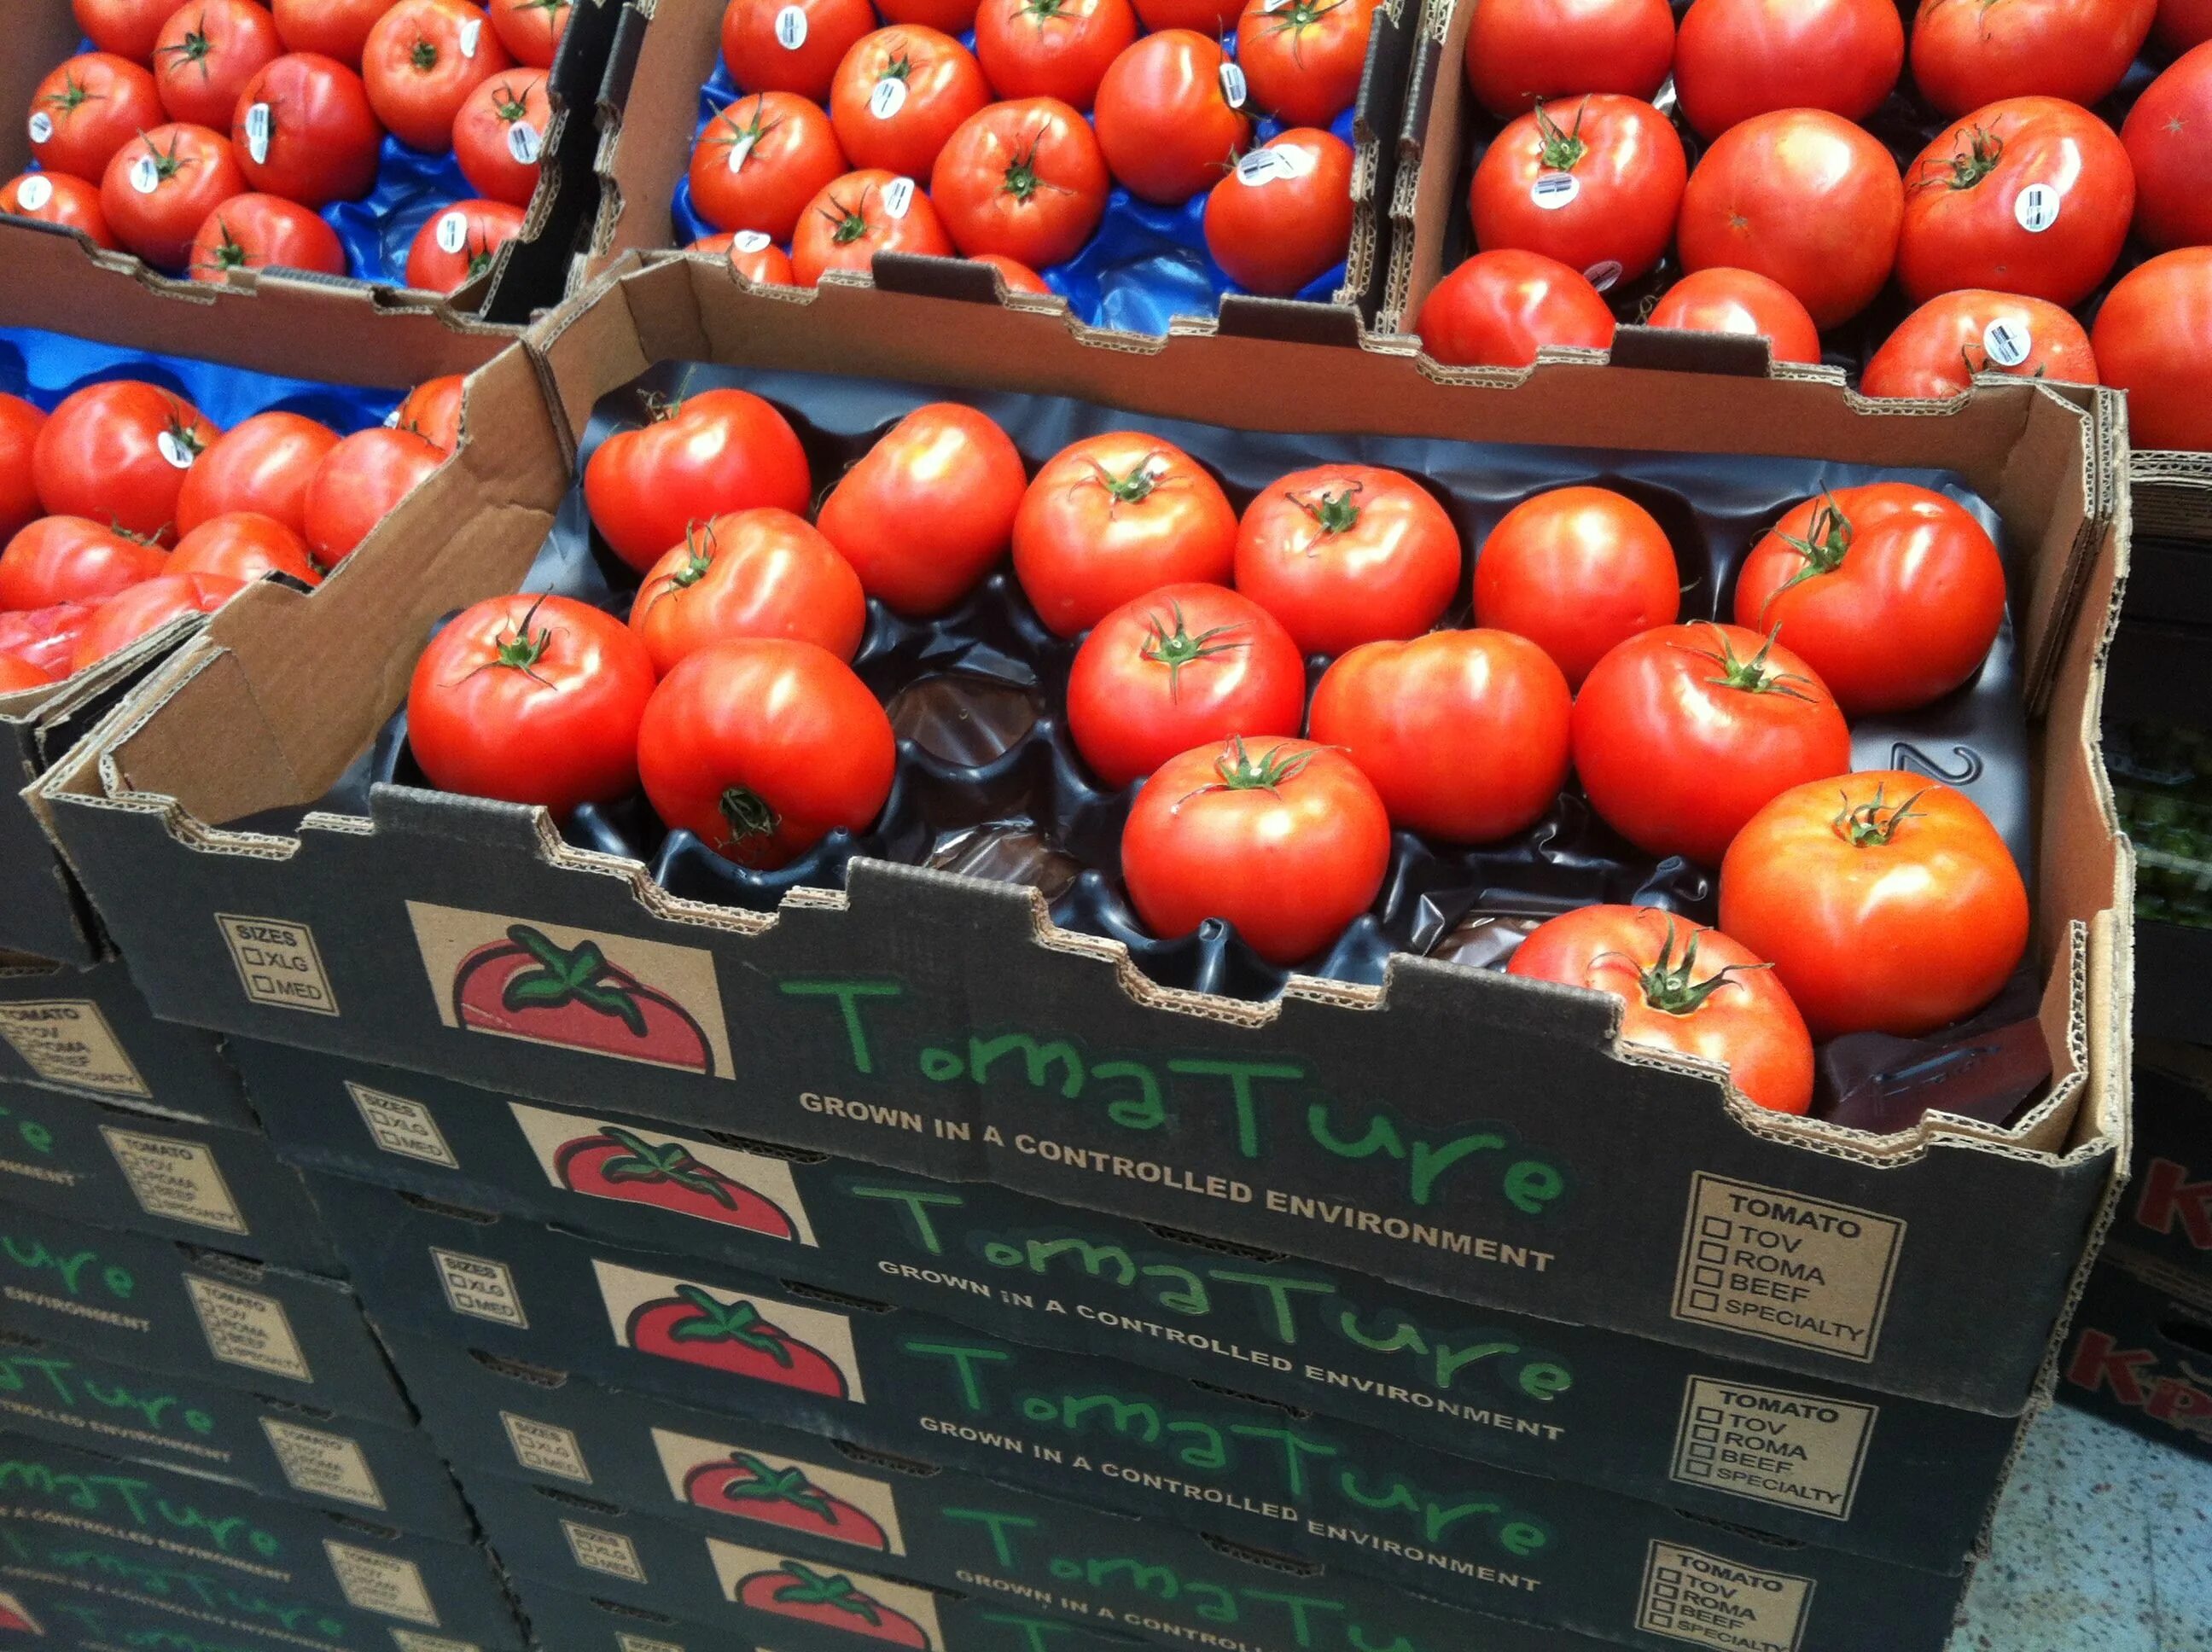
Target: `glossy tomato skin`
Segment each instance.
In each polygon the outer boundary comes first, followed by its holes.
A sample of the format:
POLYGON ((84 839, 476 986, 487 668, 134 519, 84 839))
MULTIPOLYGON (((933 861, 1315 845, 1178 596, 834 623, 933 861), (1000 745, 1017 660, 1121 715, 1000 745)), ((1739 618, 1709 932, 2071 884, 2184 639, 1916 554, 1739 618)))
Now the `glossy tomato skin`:
POLYGON ((765 232, 745 230, 705 236, 688 246, 687 252, 709 253, 725 258, 734 273, 760 285, 794 285, 796 282, 789 256, 774 244, 765 232))
POLYGON ((447 456, 432 443, 410 432, 376 428, 353 434, 335 445, 314 471, 304 502, 304 536, 317 562, 331 568, 350 555, 400 501, 443 463, 447 456))
POLYGON ((870 0, 731 0, 723 15, 721 37, 724 59, 735 85, 744 91, 781 90, 793 93, 818 103, 827 102, 840 64, 852 46, 878 26, 870 0), (805 23, 794 45, 786 46, 778 34, 779 17, 793 3, 805 23))
POLYGON ((975 28, 979 11, 976 0, 887 0, 878 7, 887 23, 915 24, 933 27, 956 38, 975 28))
POLYGON ((149 59, 161 29, 180 0, 73 0, 73 14, 80 28, 98 49, 141 62, 149 59))
POLYGON ((2204 389, 2212 380, 2212 247, 2172 251, 2144 262, 2117 282, 2100 308, 2092 337, 2103 381, 2127 392, 2131 440, 2137 448, 2212 451, 2212 400, 2204 389))
POLYGON ((270 573, 282 573, 313 587, 323 578, 313 564, 304 539, 284 523, 258 513, 237 512, 210 518, 181 537, 164 570, 170 574, 199 574, 222 577, 242 582, 257 580, 270 573))
POLYGON ((97 185, 114 154, 139 132, 161 125, 167 119, 155 78, 142 64, 109 53, 95 52, 74 57, 51 71, 34 90, 29 112, 31 155, 46 172, 65 173, 97 185))
POLYGON ((1096 135, 1076 107, 1050 98, 1039 97, 994 103, 972 115, 954 131, 937 156, 930 180, 930 197, 955 245, 969 257, 988 252, 1010 257, 1032 268, 1051 266, 1071 258, 1088 242, 1105 212, 1111 180, 1096 135))
POLYGON ((1687 174, 1686 157, 1672 123, 1648 103, 1618 94, 1594 94, 1543 105, 1511 122, 1486 149, 1471 185, 1470 205, 1476 240, 1483 249, 1515 248, 1541 254, 1584 273, 1589 279, 1633 280, 1654 267, 1671 240, 1687 174))
POLYGON ((1917 1037, 1968 1015, 1995 995, 2025 956, 2030 908, 2022 878, 1999 834, 1966 795, 1918 774, 1873 770, 1798 787, 1775 798, 1742 829, 1721 866, 1720 914, 1722 927, 1771 963, 1817 1040, 1863 1030, 1917 1037))
POLYGON ((1685 191, 1676 240, 1683 264, 1691 272, 1717 266, 1749 270, 1778 282, 1800 300, 1819 327, 1834 326, 1857 313, 1881 289, 1895 261, 1905 205, 1904 184, 1890 153, 1861 128, 1824 111, 1792 109, 1753 117, 1724 131, 1701 158, 1685 191))
POLYGON ((294 53, 281 57, 255 76, 241 93, 230 125, 234 155, 250 187, 317 209, 337 201, 360 199, 374 186, 384 134, 358 73, 332 58, 313 53, 294 53), (266 139, 255 136, 265 121, 266 139))
POLYGON ((491 0, 489 15, 503 46, 518 64, 550 71, 574 12, 573 0, 491 0))
POLYGON ((1137 19, 1129 0, 984 0, 975 15, 976 53, 986 77, 1001 97, 1050 97, 1087 112, 1110 64, 1138 38, 1137 19))
POLYGON ((34 610, 0 609, 0 658, 21 661, 43 673, 50 680, 68 675, 76 642, 89 618, 91 609, 84 604, 66 603, 34 610))
POLYGON ((1231 576, 1238 525, 1235 510, 1212 475, 1183 451, 1148 433, 1132 430, 1102 434, 1074 442, 1045 463, 1024 494, 1012 531, 1015 574, 1041 618, 1060 636, 1073 636, 1103 621, 1107 614, 1162 586, 1194 583, 1224 586, 1231 576))
POLYGON ((686 543, 671 550, 647 572, 634 602, 628 623, 644 642, 657 673, 664 677, 680 659, 714 642, 748 637, 788 637, 810 641, 848 663, 857 650, 866 626, 866 597, 859 577, 821 532, 787 510, 761 508, 721 515, 692 530, 686 543))
POLYGON ((1235 553, 1235 586, 1281 621, 1305 654, 1333 655, 1365 642, 1414 637, 1437 623, 1460 588, 1463 558, 1456 529, 1437 501, 1413 480, 1389 469, 1352 465, 1311 468, 1284 477, 1261 492, 1243 513, 1235 553))
POLYGON ((1650 326, 1766 337, 1772 361, 1815 364, 1821 361, 1820 340, 1811 315, 1792 293, 1771 278, 1747 270, 1711 267, 1685 275, 1663 295, 1646 321, 1650 326))
POLYGON ((1188 30, 1218 39, 1225 37, 1233 27, 1239 10, 1238 0, 1137 0, 1135 10, 1147 32, 1158 33, 1170 29, 1188 30))
POLYGON ((186 473, 176 501, 175 516, 179 533, 188 533, 216 516, 249 511, 271 517, 297 534, 304 534, 306 496, 315 470, 339 440, 337 433, 315 421, 291 412, 272 411, 253 416, 216 438, 186 473))
POLYGON ((787 419, 765 399, 740 389, 717 389, 697 394, 670 407, 643 428, 619 432, 603 441, 585 465, 585 497, 593 525, 616 554, 641 574, 650 570, 665 552, 684 543, 689 527, 727 513, 769 507, 803 514, 810 506, 812 490, 806 455, 787 419))
POLYGON ((523 210, 504 202, 478 199, 455 203, 427 220, 410 243, 405 270, 407 285, 425 291, 449 294, 487 274, 502 246, 520 234, 527 220, 523 210))
POLYGON ((483 9, 462 0, 400 0, 373 26, 362 53, 362 76, 371 105, 382 125, 410 147, 434 155, 452 149, 455 118, 471 93, 486 78, 512 68, 512 61, 483 9))
POLYGON ((1423 301, 1415 328, 1428 355, 1448 366, 1529 367, 1543 346, 1609 349, 1614 332, 1613 316, 1593 286, 1579 271, 1540 254, 1513 248, 1478 252, 1439 282, 1423 301))
POLYGON ((448 454, 459 447, 465 383, 464 376, 453 374, 426 380, 410 392, 393 414, 392 428, 415 432, 448 454))
POLYGON ((1542 924, 1516 949, 1507 966, 1509 974, 1606 993, 1622 1001, 1622 1041, 1699 1057, 1726 1067, 1733 1087, 1761 1108, 1798 1115, 1809 1111, 1814 1081, 1814 1047, 1802 1016, 1763 960, 1723 932, 1653 908, 1598 904, 1572 911, 1542 924))
POLYGON ((1237 24, 1237 58, 1257 103, 1286 125, 1326 128, 1356 102, 1371 38, 1376 0, 1247 0, 1237 24))
POLYGON ((1110 787, 1123 787, 1185 750, 1237 736, 1296 736, 1304 719, 1305 695, 1304 663, 1289 634, 1260 605, 1217 583, 1186 582, 1164 585, 1114 610, 1091 629, 1071 667, 1067 689, 1068 730, 1085 761, 1110 787))
POLYGON ((802 211, 791 247, 792 269, 798 285, 815 285, 824 273, 837 270, 867 274, 878 251, 950 257, 956 250, 933 205, 918 181, 879 170, 860 170, 844 174, 818 192, 802 211))
POLYGON ((2096 383, 2099 371, 2087 334, 2067 311, 2039 299, 1977 288, 1963 288, 1934 297, 1903 321, 1869 361, 1862 379, 1862 392, 1869 397, 1943 398, 1966 392, 1977 374, 1996 374, 2074 383, 2096 383))
POLYGON ((93 610, 76 643, 70 663, 70 671, 82 671, 183 616, 213 613, 244 587, 241 580, 217 574, 169 571, 135 585, 100 602, 93 610))
POLYGON ((240 90, 259 70, 283 53, 283 46, 268 10, 250 0, 189 0, 164 23, 153 58, 160 94, 169 119, 227 130, 240 90))
POLYGON ((2158 0, 2153 31, 2160 43, 2177 55, 2212 39, 2212 0, 2158 0))
POLYGON ((1124 50, 1109 68, 1097 92, 1095 114, 1100 142, 1112 174, 1140 199, 1160 204, 1177 204, 1209 188, 1223 177, 1249 140, 1252 124, 1242 107, 1230 104, 1221 79, 1225 54, 1212 38, 1176 27, 1146 36, 1124 50))
POLYGON ((226 137, 208 128, 172 124, 143 132, 115 153, 101 181, 101 210, 111 230, 124 246, 150 264, 172 271, 185 267, 196 232, 216 207, 245 191, 245 181, 226 137))
POLYGON ((9 695, 29 689, 48 685, 56 679, 53 674, 17 654, 0 653, 0 696, 9 695))
POLYGON ((186 269, 191 280, 221 283, 234 270, 259 270, 273 266, 341 276, 347 272, 346 252, 334 229, 318 215, 298 203, 271 195, 247 193, 233 197, 211 213, 193 239, 186 269))
POLYGON ((98 186, 70 174, 56 173, 25 173, 0 187, 0 212, 37 219, 82 233, 98 246, 113 250, 119 246, 106 222, 98 186))
POLYGON ((2156 249, 2212 244, 2212 192, 2205 185, 2212 172, 2212 42, 2189 51, 2160 75, 2140 95, 2122 128, 2122 140, 2130 157, 2137 188, 2134 222, 2136 233, 2156 249))
POLYGON ((2071 307, 2092 292, 2112 268, 2124 241, 2135 202, 2134 174, 2124 147, 2112 129, 2087 110, 2051 98, 2018 98, 1981 107, 1933 141, 1909 168, 1897 267, 1898 282, 1915 304, 1955 288, 1972 287, 2014 292, 2071 307), (2033 210, 2040 198, 2047 216, 2039 218, 2033 210))
POLYGON ((878 168, 921 181, 928 179, 939 152, 961 124, 992 101, 991 89, 973 55, 957 40, 933 28, 902 24, 876 31, 854 45, 839 66, 830 99, 830 116, 840 145, 856 169, 878 168))
POLYGON ((850 170, 828 116, 820 107, 793 93, 769 91, 743 97, 714 115, 696 144, 688 172, 692 203, 701 216, 721 230, 758 230, 778 242, 790 240, 804 209, 822 190, 850 170))
POLYGON ((888 798, 896 767, 896 741, 887 714, 848 665, 815 644, 785 637, 714 642, 685 657, 662 679, 649 701, 637 737, 641 779, 657 813, 672 827, 690 829, 717 853, 742 865, 771 870, 787 864, 836 829, 862 831, 875 819, 888 798))
POLYGON ((1552 807, 1568 774, 1572 697, 1565 678, 1544 650, 1525 638, 1497 629, 1436 630, 1408 641, 1370 642, 1344 653, 1332 664, 1316 689, 1308 732, 1314 741, 1343 752, 1375 784, 1394 826, 1452 843, 1483 843, 1510 836, 1538 821, 1552 807))
POLYGON ((1668 0, 1482 0, 1466 36, 1465 67, 1469 85, 1485 107, 1503 118, 1527 112, 1539 98, 1550 99, 1595 92, 1619 93, 1649 101, 1666 78, 1675 46, 1675 24, 1668 0))
POLYGON ((602 611, 562 596, 517 594, 480 602, 455 616, 434 637, 415 665, 408 698, 408 739, 412 754, 432 784, 446 791, 544 806, 563 817, 580 804, 612 802, 634 792, 638 781, 637 734, 655 679, 645 647, 624 625, 602 611))
POLYGON ((1680 22, 1674 62, 1675 92, 1685 118, 1708 139, 1749 118, 1784 108, 1814 106, 1856 123, 1875 112, 1897 83, 1905 57, 1906 38, 1895 0, 1696 0, 1680 22))
POLYGON ((357 70, 369 35, 375 22, 399 0, 272 0, 272 16, 288 52, 321 54, 357 70))
POLYGON ((1291 127, 1245 155, 1209 193, 1203 224, 1208 251, 1233 281, 1249 293, 1290 297, 1346 262, 1353 227, 1354 211, 1351 191, 1354 159, 1351 147, 1326 130, 1291 127))
POLYGON ((1031 268, 1002 254, 985 253, 973 256, 969 261, 988 265, 996 271, 1006 292, 1052 296, 1054 290, 1045 280, 1031 268))
POLYGON ((21 529, 0 552, 0 610, 38 610, 65 604, 92 604, 164 571, 166 554, 157 546, 119 534, 97 522, 79 516, 54 514, 37 519, 21 529))
POLYGON ((1478 552, 1473 586, 1476 623, 1528 638, 1559 667, 1570 688, 1578 688, 1599 659, 1620 643, 1644 630, 1673 623, 1679 613, 1681 581, 1671 544, 1659 523, 1633 501, 1606 489, 1581 486, 1547 490, 1520 503, 1501 518, 1478 552))
POLYGON ((1737 831, 1769 800, 1793 786, 1847 772, 1851 765, 1850 733, 1836 701, 1807 663, 1786 648, 1741 627, 1700 623, 1658 628, 1632 637, 1607 653, 1581 685, 1573 715, 1573 762, 1594 809, 1613 829, 1647 853, 1717 865, 1737 831))
POLYGON ((482 197, 526 208, 536 192, 541 173, 540 155, 553 118, 544 70, 513 69, 485 78, 465 100, 453 122, 453 148, 463 174, 482 197))
POLYGON ((38 437, 46 422, 46 415, 27 399, 0 392, 0 545, 43 512, 38 492, 33 456, 38 437))
POLYGON ((1912 31, 1911 61, 1916 88, 1940 112, 1956 117, 1999 100, 2033 95, 2052 96, 2087 106, 2100 101, 2119 85, 2150 32, 2158 0, 1920 0, 1912 31))
POLYGON ((924 616, 944 611, 959 602, 1006 552, 1026 482, 1022 459, 1009 437, 988 416, 959 404, 939 403, 919 407, 899 421, 840 481, 822 505, 817 525, 856 571, 866 592, 901 613, 924 616))
POLYGON ((1165 939, 1190 934, 1209 918, 1224 919, 1261 957, 1279 965, 1293 965, 1321 951, 1373 902, 1387 870, 1390 848, 1389 818, 1371 782, 1341 753, 1304 740, 1261 737, 1207 744, 1168 760, 1146 780, 1128 815, 1121 841, 1121 872, 1131 900, 1146 926, 1165 939))
POLYGON ((132 380, 117 380, 83 387, 59 403, 40 433, 33 461, 42 501, 50 513, 84 515, 145 538, 173 538, 179 495, 188 471, 221 433, 187 401, 156 386, 132 380))

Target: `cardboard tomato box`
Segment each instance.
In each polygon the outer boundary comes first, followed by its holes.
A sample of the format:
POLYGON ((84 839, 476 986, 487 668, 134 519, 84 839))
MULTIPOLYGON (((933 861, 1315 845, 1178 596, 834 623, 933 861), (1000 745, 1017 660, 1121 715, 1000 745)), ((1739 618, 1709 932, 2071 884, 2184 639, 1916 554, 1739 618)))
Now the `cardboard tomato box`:
POLYGON ((204 1031, 155 1019, 119 959, 79 969, 27 956, 0 954, 0 1083, 42 1086, 154 1114, 240 1131, 259 1129, 236 1072, 222 1054, 218 1040, 204 1031))
POLYGON ((444 1635, 392 1625, 390 1619, 236 1586, 217 1574, 191 1564, 123 1554, 97 1545, 71 1546, 62 1540, 26 1541, 12 1530, 0 1527, 0 1629, 30 1637, 23 1643, 96 1649, 167 1647, 177 1652, 295 1652, 303 1645, 331 1649, 331 1652, 505 1652, 525 1643, 514 1637, 482 1646, 444 1635))
POLYGON ((2110 1418, 2154 1441, 2212 1461, 2212 1295, 2199 1275, 2182 1272, 2117 1243, 2108 1247, 2089 1280, 2060 1367, 2059 1397, 2069 1406, 2110 1418))

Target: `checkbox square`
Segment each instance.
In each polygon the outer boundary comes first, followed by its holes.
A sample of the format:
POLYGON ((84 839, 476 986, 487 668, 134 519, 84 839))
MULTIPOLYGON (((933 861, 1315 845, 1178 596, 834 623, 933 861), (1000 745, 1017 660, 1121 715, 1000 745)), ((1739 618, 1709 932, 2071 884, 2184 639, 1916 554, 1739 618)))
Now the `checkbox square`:
POLYGON ((1676 1586, 1662 1583, 1655 1586, 1651 1597, 1656 1600, 1672 1602, 1679 1600, 1680 1592, 1676 1586))
POLYGON ((1698 1261, 1714 1264, 1724 1264, 1728 1259, 1728 1248, 1725 1243, 1711 1241, 1700 1241, 1696 1247, 1696 1257, 1698 1261))
POLYGON ((1701 1286, 1717 1289, 1723 1282, 1723 1275, 1721 1268, 1700 1266, 1692 1269, 1693 1284, 1701 1286))
POLYGON ((1655 1570, 1655 1576, 1660 1583, 1678 1585, 1685 1581, 1685 1574, 1679 1569, 1659 1567, 1655 1570))
POLYGON ((1732 1224, 1728 1217, 1707 1215, 1701 1219, 1699 1231, 1705 1237, 1726 1240, 1732 1236, 1732 1224))
POLYGON ((1674 1619, 1671 1615, 1655 1607, 1651 1609, 1647 1626, 1656 1630, 1671 1630, 1674 1625, 1674 1619))
POLYGON ((1715 1406, 1703 1406, 1694 1408, 1693 1419, 1696 1423, 1717 1424, 1725 1421, 1725 1414, 1722 1408, 1715 1406))
POLYGON ((1689 1294, 1692 1308, 1698 1312, 1715 1313, 1719 1310, 1719 1298, 1717 1293, 1712 1291, 1694 1291, 1689 1294))
POLYGON ((1693 1456, 1682 1464, 1683 1472, 1690 1477, 1703 1479, 1710 1479, 1714 1473, 1714 1466, 1709 1461, 1698 1459, 1693 1456))
POLYGON ((1696 1440, 1711 1442, 1717 1442, 1721 1436, 1719 1428, 1709 1425, 1697 1425, 1692 1430, 1692 1437, 1696 1440))

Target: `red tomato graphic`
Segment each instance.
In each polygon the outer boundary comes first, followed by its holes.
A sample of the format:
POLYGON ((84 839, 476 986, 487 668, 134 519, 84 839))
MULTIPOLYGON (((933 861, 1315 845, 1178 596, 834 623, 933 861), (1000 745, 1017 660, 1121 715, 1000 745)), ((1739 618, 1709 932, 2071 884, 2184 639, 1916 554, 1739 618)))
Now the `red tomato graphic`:
POLYGON ((913 1619, 859 1590, 848 1576, 817 1572, 797 1560, 785 1560, 780 1570, 753 1575, 741 1582, 738 1599, 741 1605, 816 1625, 844 1630, 893 1645, 927 1651, 933 1645, 927 1632, 913 1619))
POLYGON ((673 1297, 642 1305, 633 1312, 627 1325, 628 1340, 636 1351, 833 1398, 850 1398, 845 1375, 830 1357, 765 1320, 750 1302, 722 1303, 700 1286, 679 1284, 673 1297))
POLYGON ((796 1466, 779 1469, 745 1452, 735 1451, 727 1458, 702 1464, 687 1473, 684 1483, 685 1497, 695 1506, 879 1552, 889 1552, 890 1540, 882 1527, 866 1513, 812 1484, 796 1466))
POLYGON ((596 1133, 564 1143, 556 1152, 555 1171, 568 1189, 588 1196, 635 1202, 784 1239, 796 1239, 797 1230, 788 1216, 768 1198, 700 1161, 681 1143, 655 1143, 624 1127, 607 1125, 596 1133))
POLYGON ((567 950, 529 925, 510 926, 507 940, 481 946, 461 961, 453 987, 455 1014, 463 1025, 483 1031, 713 1074, 715 1059, 702 1027, 683 1005, 609 962, 598 944, 589 940, 567 950))

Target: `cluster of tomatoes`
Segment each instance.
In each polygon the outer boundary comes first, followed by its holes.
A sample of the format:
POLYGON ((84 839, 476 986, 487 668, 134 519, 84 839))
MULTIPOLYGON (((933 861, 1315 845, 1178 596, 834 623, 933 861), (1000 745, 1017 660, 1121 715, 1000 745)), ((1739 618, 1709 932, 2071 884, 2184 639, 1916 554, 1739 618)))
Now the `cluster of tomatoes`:
POLYGON ((1683 274, 1647 317, 1652 325, 1767 336, 1778 361, 1819 361, 1822 333, 1860 315, 1893 285, 1911 311, 1866 361, 1863 389, 1881 397, 1948 397, 1984 371, 2126 388, 2138 446, 2212 450, 2212 11, 2197 0, 1920 0, 1909 38, 1895 0, 1693 0, 1677 27, 1668 0, 1480 0, 1467 37, 1466 72, 1476 99, 1506 124, 1475 165, 1469 199, 1477 252, 1427 296, 1415 325, 1431 354, 1455 364, 1527 365, 1540 344, 1606 348, 1615 323, 1602 291, 1650 273, 1672 246, 1683 274), (1860 122, 1897 112, 1909 57, 1910 87, 1947 124, 1905 165, 1860 122), (2092 109, 2123 87, 2155 27, 2158 52, 2180 54, 2141 91, 2118 131, 2092 109), (1652 103, 1671 76, 1674 114, 1706 146, 1693 167, 1675 121, 1652 103), (2127 267, 2095 308, 2094 338, 2072 313, 2127 267))
POLYGON ((64 225, 165 270, 220 282, 233 270, 274 267, 348 275, 348 250, 324 210, 367 197, 378 185, 386 135, 422 156, 451 154, 476 198, 436 203, 405 254, 408 286, 448 293, 485 272, 500 247, 520 232, 538 181, 550 116, 546 73, 567 22, 571 0, 489 0, 489 11, 464 0, 75 0, 75 14, 92 48, 59 65, 40 83, 27 116, 35 169, 0 187, 0 210, 64 225))
POLYGON ((222 432, 179 393, 133 379, 96 383, 71 392, 48 414, 17 397, 0 394, 0 695, 44 685, 94 664, 180 616, 213 612, 247 583, 274 573, 316 586, 416 483, 437 468, 458 441, 461 380, 429 380, 404 400, 391 425, 343 436, 317 421, 284 410, 261 412, 222 432))
POLYGON ((1117 183, 1139 201, 1176 209, 1205 195, 1201 231, 1214 261, 1242 288, 1277 296, 1295 294, 1344 262, 1353 227, 1352 148, 1331 131, 1357 99, 1377 0, 731 0, 722 24, 725 66, 741 96, 712 116, 697 137, 687 179, 692 210, 718 230, 694 250, 723 251, 754 281, 812 285, 826 270, 866 269, 878 251, 969 257, 996 264, 1012 290, 1048 291, 1038 272, 1075 258, 1097 235, 1117 183), (1255 144, 1262 113, 1284 129, 1255 144))
POLYGON ((1905 483, 1846 488, 1799 503, 1751 550, 1734 588, 1733 623, 1680 621, 1682 579, 1666 532, 1633 501, 1600 487, 1559 488, 1519 504, 1486 537, 1472 577, 1473 629, 1435 629, 1467 595, 1466 550, 1451 515, 1414 479, 1375 465, 1326 464, 1276 479, 1239 512, 1204 465, 1157 435, 1130 428, 1081 439, 1030 472, 1008 434, 975 408, 942 402, 910 411, 836 482, 809 522, 814 482, 799 435, 775 405, 735 387, 704 392, 603 441, 586 465, 583 499, 602 539, 641 580, 626 622, 568 597, 511 595, 465 610, 421 656, 408 701, 412 754, 433 785, 566 811, 643 792, 660 818, 744 867, 781 868, 836 830, 866 831, 890 797, 898 748, 886 711, 852 666, 873 601, 910 618, 946 614, 1005 562, 1042 624, 1073 644, 1065 724, 1080 759, 1109 787, 1140 782, 1121 835, 1121 872, 1134 909, 1164 938, 1225 919, 1259 955, 1283 966, 1315 960, 1377 900, 1399 831, 1451 846, 1497 842, 1536 825, 1574 774, 1595 812, 1638 850, 1718 868, 1723 934, 1655 910, 1586 908, 1539 928, 1513 967, 1627 997, 1630 1036, 1721 1058, 1762 1105, 1802 1112, 1811 1101, 1814 1036, 1929 1033, 1986 1004, 2019 965, 2028 934, 2026 888, 1998 831, 1963 793, 1905 773, 1853 773, 1850 719, 1929 705, 1976 677, 2001 629, 2007 595, 2000 554, 1975 517, 1948 497, 1905 483), (1328 660, 1310 696, 1307 661, 1328 660))

